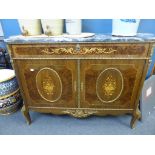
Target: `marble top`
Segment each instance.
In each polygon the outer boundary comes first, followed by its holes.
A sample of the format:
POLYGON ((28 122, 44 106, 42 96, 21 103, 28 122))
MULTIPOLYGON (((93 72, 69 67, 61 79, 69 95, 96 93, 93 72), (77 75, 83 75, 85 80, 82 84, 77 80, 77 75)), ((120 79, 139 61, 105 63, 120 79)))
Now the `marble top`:
POLYGON ((4 36, 0 36, 0 41, 4 41, 4 36))
POLYGON ((87 43, 92 42, 100 42, 113 43, 130 42, 155 42, 155 36, 154 34, 146 33, 138 33, 136 36, 132 37, 123 37, 113 36, 110 34, 96 34, 90 37, 86 37, 82 38, 81 37, 77 38, 71 38, 66 36, 66 35, 50 37, 44 35, 38 36, 24 36, 20 35, 16 36, 12 36, 7 39, 5 39, 5 43, 6 42, 9 44, 21 44, 38 43, 64 43, 83 42, 87 43))

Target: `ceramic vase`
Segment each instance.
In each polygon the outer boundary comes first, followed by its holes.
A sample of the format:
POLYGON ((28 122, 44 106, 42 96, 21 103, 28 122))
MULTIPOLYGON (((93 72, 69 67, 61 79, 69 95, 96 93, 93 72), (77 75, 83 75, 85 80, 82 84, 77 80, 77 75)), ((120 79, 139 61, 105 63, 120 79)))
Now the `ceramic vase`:
POLYGON ((63 31, 63 26, 64 20, 62 19, 41 19, 41 22, 44 33, 45 34, 49 36, 53 36, 62 35, 63 31))
POLYGON ((18 83, 16 78, 15 75, 14 71, 9 69, 1 69, 0 72, 1 77, 0 78, 0 114, 4 115, 12 113, 18 110, 21 105, 22 98, 20 93, 18 83))
POLYGON ((82 20, 80 19, 67 19, 65 20, 66 26, 66 33, 72 35, 77 35, 81 34, 82 30, 82 20))
POLYGON ((112 24, 112 35, 119 36, 136 36, 138 28, 140 21, 140 19, 113 19, 112 24))
POLYGON ((23 35, 28 36, 41 35, 42 34, 41 23, 39 19, 18 19, 18 21, 21 31, 23 35))

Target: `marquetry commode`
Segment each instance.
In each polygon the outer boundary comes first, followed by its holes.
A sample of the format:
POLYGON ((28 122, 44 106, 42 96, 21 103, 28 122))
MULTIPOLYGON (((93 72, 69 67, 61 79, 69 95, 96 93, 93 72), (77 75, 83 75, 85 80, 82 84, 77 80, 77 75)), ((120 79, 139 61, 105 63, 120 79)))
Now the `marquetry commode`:
POLYGON ((130 114, 132 115, 131 124, 132 129, 134 127, 136 120, 140 119, 141 115, 139 108, 139 98, 141 91, 149 65, 153 47, 153 43, 155 42, 155 37, 150 34, 139 34, 135 37, 113 37, 110 35, 104 35, 100 34, 87 38, 78 38, 74 39, 62 37, 46 37, 44 38, 16 36, 10 38, 6 40, 12 61, 20 87, 24 102, 24 105, 22 111, 29 125, 31 121, 29 113, 29 110, 33 110, 39 112, 57 114, 68 114, 80 118, 84 118, 91 115, 111 115, 130 114))

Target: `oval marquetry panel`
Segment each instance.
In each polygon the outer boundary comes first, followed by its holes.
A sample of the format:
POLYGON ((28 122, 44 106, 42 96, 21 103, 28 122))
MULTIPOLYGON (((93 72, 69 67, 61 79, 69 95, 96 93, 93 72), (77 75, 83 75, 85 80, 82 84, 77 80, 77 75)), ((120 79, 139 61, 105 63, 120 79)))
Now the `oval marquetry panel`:
POLYGON ((123 78, 122 74, 118 69, 114 68, 108 68, 104 70, 99 74, 99 75, 97 79, 96 88, 96 92, 98 97, 101 101, 105 103, 106 102, 113 102, 119 98, 123 90, 123 78))
POLYGON ((54 70, 50 68, 44 68, 42 69, 37 73, 36 78, 36 83, 37 89, 41 97, 47 101, 51 102, 55 102, 56 101, 61 97, 62 91, 62 83, 60 78, 57 72, 54 70))

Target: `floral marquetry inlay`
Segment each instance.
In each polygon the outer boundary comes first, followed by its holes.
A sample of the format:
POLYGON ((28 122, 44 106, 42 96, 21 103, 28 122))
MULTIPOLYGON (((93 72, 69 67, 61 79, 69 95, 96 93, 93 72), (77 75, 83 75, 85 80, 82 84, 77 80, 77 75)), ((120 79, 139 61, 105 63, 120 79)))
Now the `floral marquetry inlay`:
POLYGON ((116 89, 116 85, 117 87, 116 83, 117 85, 116 80, 111 74, 110 76, 108 76, 103 84, 102 89, 103 87, 103 93, 107 96, 112 96, 114 93, 116 89))
POLYGON ((50 102, 54 102, 58 100, 61 96, 62 92, 62 82, 59 75, 56 71, 51 68, 44 67, 46 68, 43 68, 37 73, 36 78, 36 84, 39 95, 45 100, 50 102))
POLYGON ((53 95, 54 87, 55 87, 52 79, 49 75, 48 77, 44 78, 42 83, 44 92, 48 95, 51 95, 49 94, 53 95))
POLYGON ((103 102, 113 102, 118 99, 121 95, 124 87, 124 83, 123 76, 120 70, 116 68, 108 68, 104 70, 99 74, 99 75, 97 79, 96 88, 96 92, 99 99, 103 102))

